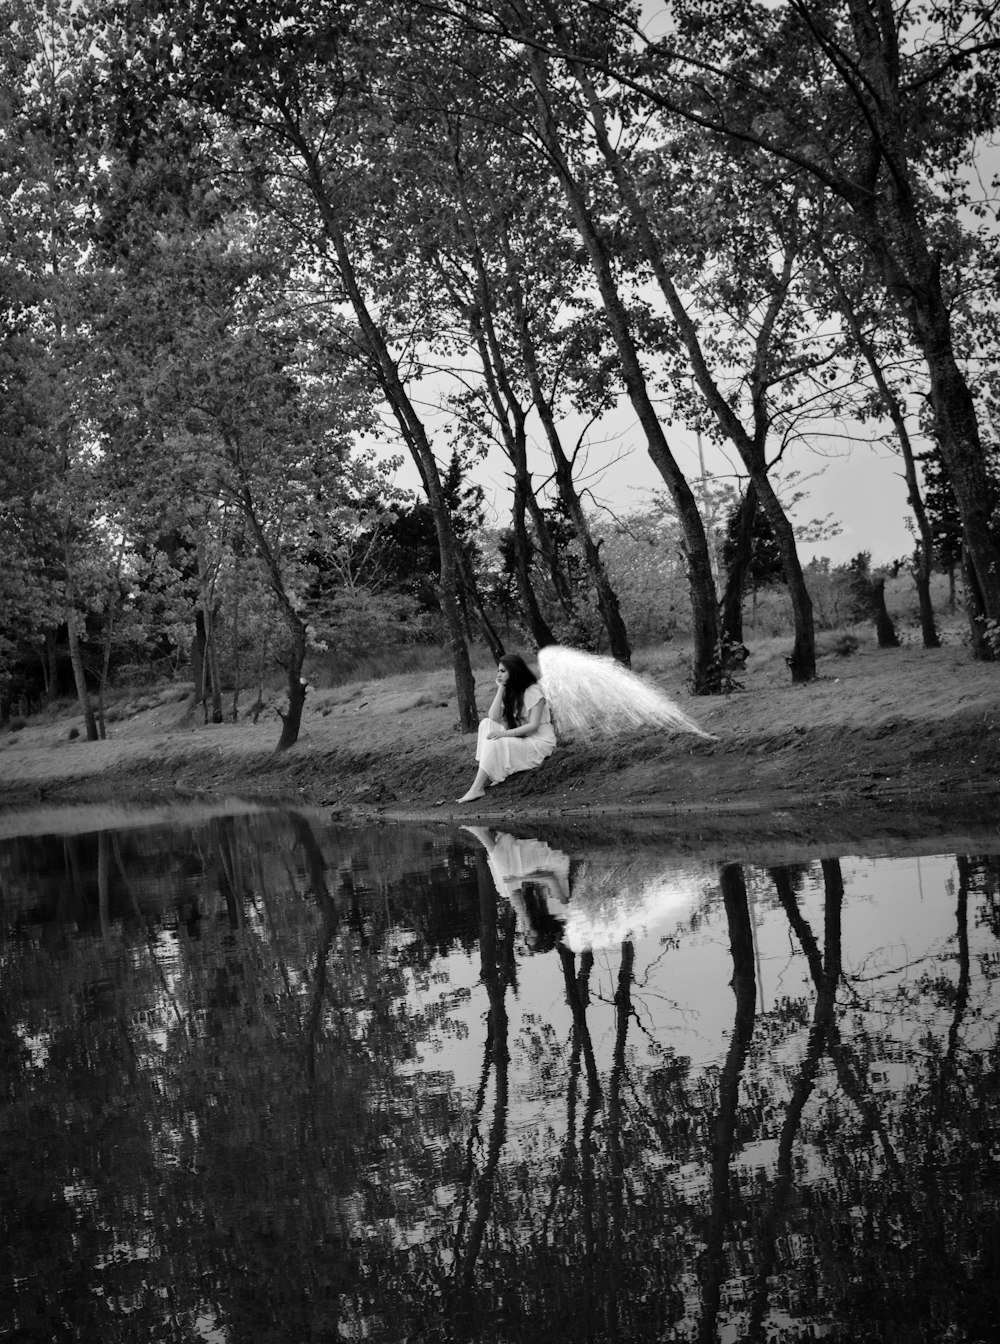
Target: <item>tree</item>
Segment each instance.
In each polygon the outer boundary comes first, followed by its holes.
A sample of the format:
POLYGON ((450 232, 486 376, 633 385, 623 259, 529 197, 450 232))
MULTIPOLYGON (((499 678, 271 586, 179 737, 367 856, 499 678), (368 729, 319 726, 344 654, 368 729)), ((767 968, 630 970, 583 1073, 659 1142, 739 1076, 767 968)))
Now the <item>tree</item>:
POLYGON ((552 59, 587 63, 640 94, 647 104, 685 119, 716 136, 738 171, 748 145, 764 151, 799 177, 805 189, 822 187, 844 202, 851 232, 864 246, 881 285, 908 325, 926 366, 937 437, 961 515, 968 587, 968 611, 976 657, 994 657, 984 627, 1000 620, 1000 553, 992 536, 987 473, 974 400, 956 353, 944 258, 935 246, 929 202, 945 200, 951 208, 967 196, 964 168, 968 151, 997 124, 997 101, 991 96, 1000 44, 1000 14, 994 5, 970 8, 959 0, 938 0, 919 14, 894 0, 840 0, 836 5, 790 0, 779 6, 756 6, 737 0, 726 6, 724 20, 711 0, 676 0, 668 35, 644 42, 631 6, 612 12, 592 7, 638 41, 588 47, 575 41, 580 28, 564 27, 557 37, 525 27, 520 13, 516 31, 552 59))
POLYGON ((197 2, 159 7, 159 30, 152 37, 146 16, 126 5, 113 9, 103 37, 112 51, 103 71, 104 84, 123 123, 122 135, 150 139, 153 122, 180 105, 230 127, 226 166, 235 190, 250 192, 258 207, 286 225, 288 238, 307 247, 316 273, 330 286, 331 297, 350 306, 355 322, 354 346, 382 393, 397 431, 413 457, 434 518, 440 554, 440 604, 454 662, 462 728, 471 731, 477 723, 473 680, 459 606, 460 566, 432 441, 407 386, 411 376, 406 353, 411 317, 396 306, 390 281, 401 241, 393 231, 394 176, 407 155, 405 124, 397 120, 397 162, 386 156, 386 131, 396 114, 386 95, 387 83, 407 42, 387 15, 368 8, 363 26, 353 25, 339 8, 319 0, 298 9, 293 23, 278 20, 267 5, 224 4, 207 16, 197 2), (129 112, 137 100, 156 114, 138 125, 129 112), (165 46, 185 51, 181 67, 161 59, 165 46))
POLYGON ((884 590, 886 574, 873 574, 871 570, 871 557, 869 552, 859 552, 849 563, 847 567, 851 591, 857 604, 857 613, 874 620, 879 648, 894 648, 899 646, 900 642, 891 618, 886 607, 884 590))
POLYGON ((622 379, 645 436, 649 453, 670 491, 684 533, 692 609, 693 660, 692 685, 697 694, 710 693, 720 688, 717 653, 718 627, 712 570, 704 529, 693 493, 678 465, 666 437, 650 393, 630 317, 617 282, 612 254, 589 200, 582 178, 570 160, 561 119, 565 104, 553 84, 545 55, 530 46, 527 52, 527 73, 534 91, 536 106, 534 129, 566 196, 567 204, 591 264, 611 336, 619 356, 622 379))
MULTIPOLYGON (((161 450, 171 458, 173 480, 182 483, 194 518, 198 490, 219 509, 235 514, 255 550, 286 630, 283 655, 288 697, 278 749, 288 748, 297 740, 305 694, 303 667, 312 636, 305 604, 314 565, 311 554, 334 542, 343 511, 374 484, 368 463, 351 450, 355 437, 368 423, 368 392, 351 363, 335 365, 328 340, 329 326, 319 333, 285 297, 287 276, 268 254, 266 238, 252 231, 245 237, 232 227, 159 249, 159 266, 145 259, 145 272, 155 286, 169 287, 173 322, 141 333, 147 372, 135 388, 161 433, 132 446, 146 470, 165 470, 161 450)), ((207 589, 207 564, 199 558, 205 614, 214 607, 207 589)), ((134 271, 127 289, 132 296, 141 285, 134 271)), ((127 337, 129 316, 123 313, 119 330, 127 337)))

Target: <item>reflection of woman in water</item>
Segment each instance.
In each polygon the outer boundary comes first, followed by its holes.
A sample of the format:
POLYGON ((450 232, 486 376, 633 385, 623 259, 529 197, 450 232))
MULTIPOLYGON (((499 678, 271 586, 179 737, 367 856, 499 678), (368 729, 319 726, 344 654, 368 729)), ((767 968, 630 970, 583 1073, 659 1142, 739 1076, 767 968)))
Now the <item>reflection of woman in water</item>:
POLYGON ((618 946, 623 940, 679 925, 690 919, 697 905, 700 889, 715 884, 714 868, 654 854, 625 852, 622 858, 591 855, 577 860, 537 839, 525 839, 471 825, 464 828, 486 848, 489 866, 499 895, 511 902, 528 946, 535 951, 561 943, 573 952, 618 946))
POLYGON ((548 705, 537 678, 519 654, 503 655, 499 662, 496 680, 497 692, 479 728, 476 755, 479 768, 471 787, 457 802, 473 801, 484 796, 487 788, 507 778, 511 773, 537 768, 555 750, 556 741, 548 705))
POLYGON ((537 839, 519 839, 502 832, 493 832, 483 827, 467 826, 465 830, 476 837, 487 851, 487 860, 499 895, 511 903, 530 950, 549 950, 559 941, 564 921, 563 912, 569 901, 570 887, 570 860, 568 855, 537 839))

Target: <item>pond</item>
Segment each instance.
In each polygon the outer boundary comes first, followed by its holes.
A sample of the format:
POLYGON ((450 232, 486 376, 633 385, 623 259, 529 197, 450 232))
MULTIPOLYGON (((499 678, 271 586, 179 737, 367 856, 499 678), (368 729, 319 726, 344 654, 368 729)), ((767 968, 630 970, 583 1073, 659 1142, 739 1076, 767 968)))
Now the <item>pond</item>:
POLYGON ((593 833, 338 825, 316 812, 234 806, 211 813, 59 814, 43 833, 0 831, 0 969, 4 1188, 0 1340, 270 1344, 341 1340, 402 1341, 992 1341, 1000 1310, 1000 1086, 1000 845, 987 840, 885 853, 795 851, 755 858, 593 833))

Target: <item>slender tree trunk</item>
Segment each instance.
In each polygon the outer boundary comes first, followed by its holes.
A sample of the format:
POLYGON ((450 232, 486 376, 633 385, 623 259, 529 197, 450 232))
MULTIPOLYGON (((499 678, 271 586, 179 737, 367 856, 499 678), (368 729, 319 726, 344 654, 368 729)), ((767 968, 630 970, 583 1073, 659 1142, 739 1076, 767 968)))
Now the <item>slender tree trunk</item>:
POLYGON ((928 648, 940 647, 940 640, 933 608, 931 593, 931 580, 933 569, 933 553, 928 554, 921 544, 916 550, 911 571, 917 592, 923 647, 928 648))
MULTIPOLYGON (((519 400, 510 376, 505 345, 496 335, 494 289, 480 243, 475 213, 469 203, 459 140, 452 134, 452 154, 458 199, 467 242, 476 268, 478 309, 474 309, 470 323, 473 338, 478 349, 486 386, 500 426, 506 451, 514 469, 515 479, 523 478, 526 512, 534 527, 539 549, 544 557, 557 599, 565 616, 571 619, 575 616, 575 603, 550 528, 537 499, 527 466, 526 409, 519 400)), ((510 258, 508 249, 504 256, 509 268, 510 258)), ((438 268, 444 273, 446 268, 442 265, 438 268)), ((503 242, 507 239, 501 230, 503 242)))
POLYGON ((551 527, 533 488, 527 499, 528 515, 534 530, 537 547, 543 558, 559 605, 566 619, 572 622, 578 618, 576 598, 551 527))
POLYGON ((607 1127, 608 1170, 609 1184, 607 1211, 609 1253, 607 1262, 605 1295, 607 1303, 605 1315, 610 1339, 619 1339, 620 1315, 619 1300, 623 1275, 623 1247, 627 1226, 625 1206, 626 1185, 625 1174, 626 1166, 622 1138, 623 1100, 622 1095, 626 1074, 626 1048, 628 1028, 633 1012, 631 989, 633 979, 635 954, 633 941, 627 940, 621 944, 619 972, 614 997, 615 1031, 611 1073, 608 1086, 607 1127))
POLYGON ((720 872, 720 886, 726 912, 733 969, 731 983, 735 998, 734 1023, 719 1083, 718 1109, 712 1119, 710 1131, 711 1195, 710 1212, 699 1269, 702 1293, 702 1308, 697 1337, 700 1344, 715 1344, 725 1269, 725 1242, 730 1212, 733 1182, 730 1168, 736 1144, 737 1121, 740 1083, 755 1024, 757 996, 752 926, 744 874, 740 865, 723 866, 720 872))
POLYGON ((103 653, 101 671, 98 683, 97 694, 97 715, 100 740, 106 740, 105 700, 105 691, 109 669, 111 647, 110 634, 106 629, 106 636, 103 653))
POLYGON ((57 653, 56 631, 52 629, 46 629, 44 636, 44 643, 41 660, 42 664, 46 703, 50 705, 59 697, 59 683, 57 653))
POLYGON ((292 638, 291 645, 286 664, 286 678, 288 698, 288 711, 278 711, 282 721, 282 729, 277 748, 278 751, 286 750, 298 741, 307 687, 302 674, 306 650, 305 630, 299 622, 299 628, 292 638))
POLYGON ((68 535, 63 535, 63 552, 66 586, 65 605, 69 653, 79 704, 83 714, 87 739, 91 741, 99 740, 98 728, 89 691, 87 687, 79 632, 78 615, 75 604, 75 588, 68 535))
POLYGON ((631 648, 624 620, 621 615, 618 599, 594 538, 574 481, 569 461, 561 451, 554 448, 550 437, 550 446, 556 471, 556 479, 562 501, 574 525, 583 550, 585 561, 595 587, 598 609, 608 636, 611 655, 624 666, 631 666, 631 648))
POLYGON ((474 732, 479 728, 474 679, 460 611, 458 547, 434 454, 424 426, 406 391, 385 338, 371 314, 360 285, 343 225, 325 180, 318 154, 303 134, 302 126, 283 99, 278 99, 278 110, 290 145, 299 153, 305 170, 307 183, 317 206, 325 234, 334 251, 345 295, 353 310, 380 385, 420 476, 434 522, 440 558, 439 599, 444 625, 451 648, 455 677, 461 731, 474 732))
POLYGON ((582 67, 574 64, 573 73, 586 99, 599 148, 628 207, 644 255, 663 294, 687 353, 694 378, 718 425, 740 453, 779 548, 793 612, 796 639, 788 662, 794 682, 809 681, 816 676, 815 638, 811 604, 797 552, 794 532, 769 480, 764 448, 768 429, 766 398, 770 335, 791 281, 792 252, 786 252, 782 282, 771 296, 757 339, 753 373, 754 435, 750 435, 718 387, 706 361, 699 334, 677 290, 665 260, 665 250, 657 238, 629 170, 611 140, 601 104, 592 83, 582 67))
POLYGON ((213 608, 209 607, 206 611, 206 654, 211 696, 211 721, 216 724, 223 722, 222 696, 218 654, 218 642, 213 608))
POLYGON ((882 648, 899 648, 900 642, 893 621, 887 610, 885 599, 885 579, 882 575, 871 580, 871 604, 875 622, 878 646, 882 648))
POLYGON ((240 501, 243 517, 254 540, 257 552, 267 571, 271 586, 288 633, 288 650, 284 661, 288 699, 287 711, 278 711, 282 721, 282 730, 276 750, 283 751, 294 745, 298 740, 307 687, 302 675, 307 649, 307 634, 305 625, 292 603, 285 586, 279 561, 258 518, 248 486, 244 484, 241 489, 240 501))
POLYGON ((48 636, 46 632, 45 640, 37 649, 43 680, 43 694, 44 702, 48 705, 52 703, 51 681, 49 671, 49 666, 47 656, 47 649, 46 645, 48 636))
POLYGON ((486 265, 478 245, 470 212, 466 204, 460 175, 459 183, 468 239, 477 267, 478 308, 474 312, 470 323, 472 338, 478 350, 486 386, 501 433, 505 450, 513 470, 514 491, 512 527, 514 539, 515 574, 528 629, 538 648, 555 642, 554 634, 540 607, 531 574, 532 544, 526 528, 529 513, 535 522, 537 533, 548 550, 554 550, 546 522, 536 499, 527 460, 526 414, 510 382, 504 351, 496 335, 493 319, 493 296, 486 265))
POLYGON ((207 692, 206 677, 207 673, 205 620, 203 609, 199 606, 194 611, 194 629, 190 649, 190 659, 195 699, 195 704, 201 703, 204 709, 207 692))
POLYGON ((611 333, 618 351, 626 390, 645 435, 648 451, 669 489, 683 532, 691 598, 694 653, 692 680, 695 693, 716 693, 722 688, 718 657, 718 620, 713 576, 705 531, 694 496, 669 447, 647 387, 625 307, 616 284, 607 248, 589 209, 584 193, 561 147, 558 128, 549 103, 544 60, 536 50, 528 56, 537 97, 539 133, 558 174, 577 229, 587 250, 611 333))
POLYGON ((973 396, 955 356, 949 306, 942 289, 940 257, 932 253, 913 186, 914 173, 908 158, 908 120, 899 83, 900 62, 897 15, 888 0, 847 0, 859 57, 860 86, 869 94, 863 101, 872 134, 871 158, 885 174, 885 185, 879 192, 860 188, 849 197, 862 237, 881 268, 884 283, 906 317, 928 371, 935 433, 962 518, 966 582, 970 592, 967 607, 974 657, 995 661, 999 652, 986 635, 986 623, 1000 623, 1000 552, 991 532, 994 496, 988 477, 973 396))
POLYGON ((71 598, 66 611, 69 653, 79 702, 84 718, 87 739, 91 741, 99 741, 99 731, 86 681, 79 636, 77 614, 71 598))
POLYGON ((497 922, 497 891, 488 867, 485 853, 477 852, 476 866, 480 913, 480 969, 489 1004, 487 1020, 495 1082, 494 1102, 482 1173, 478 1184, 474 1213, 470 1221, 465 1243, 456 1257, 456 1276, 466 1292, 473 1286, 475 1267, 488 1226, 499 1164, 506 1138, 509 1085, 509 1024, 505 998, 505 985, 498 971, 497 922))
MULTIPOLYGON (((231 715, 233 723, 237 723, 239 715, 238 710, 239 698, 241 693, 242 667, 240 652, 241 628, 241 612, 240 585, 237 579, 234 596, 232 620, 233 624, 231 664, 234 682, 231 715)), ((242 558, 242 534, 239 534, 234 545, 234 555, 238 565, 242 558)))
POLYGON ((919 538, 913 570, 918 596, 923 646, 928 649, 940 646, 930 595, 930 579, 933 567, 934 546, 932 533, 917 475, 915 455, 901 404, 889 385, 877 356, 873 343, 865 336, 859 317, 836 268, 825 250, 818 248, 819 253, 851 336, 867 363, 880 397, 893 426, 902 457, 909 504, 916 524, 919 538))
POLYGON ((217 724, 223 721, 222 697, 219 671, 215 616, 215 582, 205 557, 203 544, 199 541, 196 551, 205 637, 203 675, 207 672, 203 689, 203 702, 205 709, 205 721, 208 722, 208 691, 211 691, 211 721, 217 724))
POLYGON ((815 635, 812 602, 807 589, 791 524, 774 491, 767 470, 759 467, 753 473, 753 481, 762 507, 778 546, 782 560, 782 566, 792 605, 795 631, 793 649, 788 661, 794 683, 812 680, 816 674, 815 635))
POLYGON ((582 547, 585 561, 594 583, 598 606, 607 635, 612 656, 627 667, 631 663, 631 648, 617 598, 593 535, 574 480, 572 460, 565 453, 549 400, 545 395, 523 293, 514 265, 509 241, 504 234, 501 238, 517 327, 522 359, 531 389, 533 404, 543 426, 555 469, 557 486, 562 503, 573 524, 582 547))
MULTIPOLYGON (((763 1344, 770 1297, 770 1285, 778 1256, 778 1239, 795 1178, 794 1151, 806 1106, 816 1085, 820 1062, 836 1032, 836 996, 841 974, 841 928, 844 891, 839 860, 821 860, 825 892, 822 973, 817 982, 817 993, 805 1054, 791 1083, 791 1089, 777 1144, 776 1173, 768 1201, 761 1214, 758 1242, 758 1260, 748 1316, 743 1337, 749 1344, 763 1344)), ((809 934, 802 947, 808 959, 814 941, 808 926, 798 913, 793 896, 790 917, 809 934)))
POLYGON ((461 586, 492 657, 498 662, 505 652, 505 646, 486 610, 475 576, 467 559, 459 552, 459 559, 461 575, 461 586))
POLYGON ((539 649, 556 642, 552 630, 541 611, 531 578, 531 544, 526 525, 526 490, 530 489, 521 475, 515 473, 512 518, 512 529, 514 544, 515 576, 523 612, 532 638, 539 649))
POLYGON ((314 157, 304 150, 313 187, 327 233, 336 253, 340 274, 383 390, 420 474, 434 522, 440 556, 439 597, 442 614, 452 653, 461 728, 463 732, 475 732, 478 727, 474 677, 462 625, 458 592, 459 580, 458 548, 436 461, 424 427, 407 394, 385 340, 369 311, 356 276, 346 238, 338 223, 314 157))
POLYGON ((471 322, 471 333, 478 350, 487 388, 513 474, 512 532, 514 544, 514 571, 523 614, 530 635, 538 649, 556 642, 554 634, 541 609, 531 574, 532 546, 527 527, 527 514, 535 495, 527 463, 526 416, 510 385, 499 344, 492 336, 491 304, 492 298, 484 264, 480 257, 478 282, 479 306, 471 322))
POLYGON ((752 557, 753 535, 758 509, 758 498, 752 481, 750 481, 739 504, 734 537, 732 537, 731 556, 720 606, 721 612, 721 637, 723 645, 738 645, 743 643, 743 606, 752 557))

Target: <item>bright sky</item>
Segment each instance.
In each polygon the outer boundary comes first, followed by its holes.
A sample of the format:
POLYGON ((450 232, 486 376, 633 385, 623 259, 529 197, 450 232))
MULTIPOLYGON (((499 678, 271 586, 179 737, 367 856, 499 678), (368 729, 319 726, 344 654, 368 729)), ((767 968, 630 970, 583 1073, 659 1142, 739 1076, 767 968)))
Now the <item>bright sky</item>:
MULTIPOLYGON (((803 561, 826 555, 835 563, 843 563, 865 549, 877 565, 911 553, 914 543, 905 521, 909 515, 900 458, 885 447, 868 442, 859 427, 852 442, 850 425, 831 426, 837 437, 818 434, 788 452, 788 467, 799 475, 795 487, 808 495, 791 515, 798 527, 828 516, 841 527, 840 533, 816 544, 801 542, 803 561)), ((641 509, 655 492, 666 493, 667 487, 646 451, 644 435, 625 399, 616 411, 587 432, 586 469, 579 475, 594 504, 619 514, 641 509)), ((484 488, 492 522, 505 527, 510 518, 509 462, 497 448, 476 469, 476 479, 484 488)), ((685 428, 665 425, 667 437, 681 468, 693 486, 701 475, 697 437, 685 428)), ((702 451, 707 476, 732 484, 745 484, 745 471, 737 482, 736 451, 725 453, 703 440, 702 451)), ((551 461, 539 432, 530 461, 536 486, 541 485, 551 472, 551 461)), ((418 485, 416 472, 408 458, 399 472, 398 483, 415 491, 418 485)), ((564 422, 560 428, 570 449, 585 427, 564 422)), ((421 407, 433 434, 436 419, 430 406, 421 407)), ((450 451, 441 438, 435 445, 442 462, 450 451)))
MULTIPOLYGON (((845 562, 861 551, 869 551, 875 565, 912 554, 914 543, 901 458, 883 443, 870 442, 873 432, 887 433, 888 422, 875 429, 847 424, 830 425, 827 434, 818 429, 786 454, 787 469, 798 475, 794 488, 807 496, 792 512, 792 522, 799 529, 820 518, 839 526, 837 534, 815 543, 799 541, 803 561, 826 555, 835 563, 845 562)), ((643 507, 653 492, 666 492, 666 485, 649 457, 641 429, 624 397, 617 410, 587 432, 587 470, 581 475, 594 504, 622 514, 643 507)), ((510 517, 509 465, 498 448, 476 470, 497 524, 504 526, 510 517)), ((694 486, 701 471, 698 442, 690 430, 665 424, 668 440, 681 469, 694 486)), ((745 472, 738 473, 736 452, 725 453, 706 442, 701 445, 706 475, 731 483, 745 483, 745 472)), ((1000 169, 1000 147, 979 146, 969 168, 970 179, 982 187, 982 196, 991 197, 990 180, 1000 169)), ((641 0, 647 36, 654 38, 664 32, 668 11, 661 0, 641 0)), ((536 438, 532 466, 536 487, 546 480, 552 468, 540 432, 536 438)), ((416 471, 407 463, 400 472, 400 483, 414 490, 417 486, 416 471)), ((560 425, 568 447, 574 444, 584 425, 560 425)), ((450 450, 442 439, 435 443, 443 460, 450 450)), ((427 425, 434 433, 436 416, 430 412, 427 425)), ((923 445, 915 434, 918 452, 923 445)))

